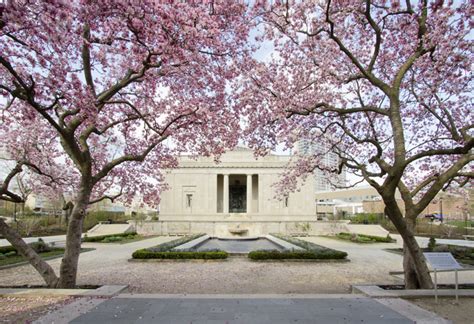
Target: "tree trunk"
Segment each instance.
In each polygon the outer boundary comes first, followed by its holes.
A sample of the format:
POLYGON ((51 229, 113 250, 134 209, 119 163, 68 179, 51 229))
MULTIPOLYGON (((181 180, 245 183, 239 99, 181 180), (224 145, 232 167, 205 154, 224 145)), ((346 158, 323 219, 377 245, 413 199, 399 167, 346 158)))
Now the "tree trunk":
POLYGON ((405 283, 406 289, 433 289, 433 284, 429 271, 429 270, 422 252, 414 236, 414 221, 417 217, 403 217, 395 200, 386 201, 384 200, 386 207, 385 211, 402 237, 404 244, 404 257, 403 264, 405 276, 405 283))
POLYGON ((90 199, 91 189, 82 187, 80 190, 71 213, 67 229, 65 253, 60 266, 60 272, 59 287, 64 288, 74 288, 76 284, 79 257, 81 246, 81 242, 83 222, 90 199))
POLYGON ((16 231, 12 229, 0 218, 0 232, 22 256, 24 256, 43 278, 47 285, 47 286, 52 288, 57 287, 59 280, 51 266, 46 262, 27 244, 23 241, 21 237, 16 231))

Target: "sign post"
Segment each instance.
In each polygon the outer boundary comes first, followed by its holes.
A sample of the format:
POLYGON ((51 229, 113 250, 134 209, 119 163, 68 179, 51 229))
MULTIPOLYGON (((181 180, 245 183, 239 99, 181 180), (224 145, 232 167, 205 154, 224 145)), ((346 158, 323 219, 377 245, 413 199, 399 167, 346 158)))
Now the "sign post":
POLYGON ((455 259, 451 253, 447 252, 440 253, 432 252, 427 252, 423 254, 428 262, 434 270, 435 298, 436 304, 438 301, 437 276, 437 270, 455 270, 455 289, 456 303, 459 299, 458 294, 458 269, 462 269, 462 267, 455 259))

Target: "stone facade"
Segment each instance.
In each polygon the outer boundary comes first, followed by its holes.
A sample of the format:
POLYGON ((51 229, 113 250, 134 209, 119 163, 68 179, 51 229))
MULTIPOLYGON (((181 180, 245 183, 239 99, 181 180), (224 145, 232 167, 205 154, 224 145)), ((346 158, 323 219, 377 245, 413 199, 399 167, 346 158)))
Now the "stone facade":
POLYGON ((314 198, 314 177, 309 177, 299 190, 282 199, 277 199, 274 185, 290 160, 291 156, 270 155, 256 160, 251 150, 240 148, 225 154, 221 157, 220 163, 216 163, 212 158, 199 158, 195 160, 182 156, 179 161, 179 167, 168 172, 165 181, 171 188, 162 194, 159 219, 161 224, 158 233, 178 233, 203 232, 218 236, 252 236, 261 235, 273 232, 286 232, 287 224, 296 224, 315 221, 316 217, 314 198))

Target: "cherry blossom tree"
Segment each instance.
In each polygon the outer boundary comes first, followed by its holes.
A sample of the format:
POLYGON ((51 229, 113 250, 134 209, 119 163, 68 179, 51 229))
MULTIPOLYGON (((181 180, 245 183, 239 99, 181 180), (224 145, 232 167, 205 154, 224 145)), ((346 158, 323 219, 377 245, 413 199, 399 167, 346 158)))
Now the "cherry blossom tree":
MULTIPOLYGON (((135 192, 140 192, 149 205, 156 206, 162 186, 162 169, 177 166, 175 156, 183 151, 201 155, 221 154, 225 148, 234 146, 238 142, 239 116, 227 102, 226 86, 240 73, 239 66, 249 58, 246 39, 251 25, 247 19, 247 7, 239 2, 209 1, 173 4, 159 1, 91 1, 12 1, 3 2, 0 8, 0 97, 5 103, 1 110, 3 126, 10 142, 15 131, 19 137, 32 136, 49 143, 46 156, 59 163, 62 177, 67 177, 58 187, 72 194, 72 209, 68 225, 65 252, 58 275, 44 263, 36 267, 50 287, 75 287, 83 221, 89 204, 111 197, 110 190, 115 188, 125 202, 132 200, 135 192)), ((11 228, 0 222, 0 232, 16 247, 21 240, 11 228)), ((24 242, 22 250, 33 253, 24 242)))
POLYGON ((473 132, 472 65, 474 61, 472 40, 473 12, 472 2, 430 1, 327 0, 323 1, 281 1, 260 8, 260 19, 263 31, 259 40, 272 42, 276 53, 269 62, 263 62, 247 75, 236 91, 236 100, 247 107, 248 137, 252 146, 263 152, 272 148, 282 139, 290 149, 299 140, 330 143, 328 151, 336 152, 340 160, 339 168, 331 167, 321 159, 328 152, 318 152, 310 156, 301 156, 291 167, 278 185, 282 192, 296 189, 298 178, 306 176, 317 168, 329 173, 337 173, 342 168, 360 177, 376 189, 385 203, 385 213, 397 228, 404 241, 404 259, 405 283, 408 288, 431 288, 432 281, 422 252, 414 236, 416 218, 439 192, 448 188, 472 184, 473 172, 473 132), (404 202, 404 210, 397 204, 395 196, 398 190, 404 202))

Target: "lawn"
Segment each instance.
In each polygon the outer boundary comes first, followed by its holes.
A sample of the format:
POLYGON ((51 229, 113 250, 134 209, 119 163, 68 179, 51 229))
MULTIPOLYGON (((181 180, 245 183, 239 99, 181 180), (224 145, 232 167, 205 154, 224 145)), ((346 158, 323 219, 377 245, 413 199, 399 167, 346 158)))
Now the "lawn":
POLYGON ((446 224, 451 225, 457 226, 457 227, 461 228, 470 227, 474 227, 474 221, 454 220, 449 220, 451 221, 446 221, 446 224))
MULTIPOLYGON (((0 268, 4 266, 17 264, 20 265, 28 262, 23 256, 15 253, 14 255, 9 255, 5 256, 5 255, 1 258, 0 259, 0 268)), ((51 251, 41 252, 39 254, 44 260, 48 260, 60 257, 64 254, 64 248, 51 248, 51 251)), ((87 248, 82 248, 80 253, 91 251, 95 249, 87 248)))
POLYGON ((97 236, 93 236, 89 237, 84 235, 83 242, 106 243, 113 243, 124 244, 138 241, 155 237, 159 236, 158 235, 152 236, 144 236, 133 232, 131 233, 123 233, 107 235, 97 236))
POLYGON ((388 235, 386 237, 369 235, 352 233, 341 232, 341 233, 336 234, 336 236, 326 236, 328 237, 351 242, 364 244, 371 243, 392 243, 397 241, 395 240, 388 235))

